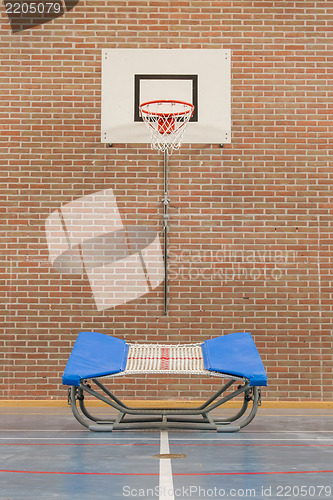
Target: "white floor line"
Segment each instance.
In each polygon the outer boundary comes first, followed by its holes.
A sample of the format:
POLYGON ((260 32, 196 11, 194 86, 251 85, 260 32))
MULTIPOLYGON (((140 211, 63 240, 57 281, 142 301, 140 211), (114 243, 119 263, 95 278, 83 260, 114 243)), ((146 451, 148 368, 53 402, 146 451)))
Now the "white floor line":
MULTIPOLYGON (((215 438, 217 439, 207 438, 174 438, 173 436, 172 441, 180 441, 186 445, 186 442, 200 441, 204 444, 206 441, 221 442, 225 443, 232 442, 269 442, 295 442, 299 441, 312 442, 333 442, 333 438, 307 437, 309 438, 257 438, 255 437, 251 438, 247 437, 237 438, 229 438, 226 440, 215 438)), ((83 442, 93 443, 100 441, 130 441, 129 444, 140 441, 159 441, 159 438, 141 438, 137 437, 133 438, 120 437, 118 438, 110 437, 96 438, 98 437, 91 438, 87 441, 86 437, 0 437, 0 441, 75 441, 79 440, 83 442)))
MULTIPOLYGON (((172 474, 172 470, 171 459, 160 458, 159 479, 159 489, 160 487, 159 496, 159 500, 174 500, 173 479, 172 474)), ((168 436, 168 432, 162 429, 160 436, 160 454, 168 454, 170 453, 168 436)))
MULTIPOLYGON (((46 432, 55 433, 62 433, 66 434, 71 433, 80 433, 85 436, 90 433, 85 430, 70 430, 48 429, 26 429, 21 428, 17 429, 4 429, 0 430, 0 434, 3 433, 21 432, 32 433, 48 433, 46 432)), ((290 430, 268 431, 251 431, 251 435, 263 435, 267 434, 271 435, 282 434, 318 434, 322 433, 327 434, 332 434, 333 430, 306 430, 298 429, 296 430, 290 430)), ((146 437, 140 439, 151 439, 149 436, 150 432, 145 432, 146 437)), ((250 432, 243 432, 238 435, 243 437, 246 435, 250 434, 250 432)), ((191 433, 187 431, 179 434, 183 436, 190 434, 191 433)), ((189 437, 188 439, 198 439, 207 440, 204 437, 200 438, 193 438, 189 437)), ((174 433, 172 439, 177 439, 174 433)), ((225 439, 226 433, 225 435, 219 439, 225 439)), ((135 431, 136 434, 141 431, 135 431)), ((131 436, 127 439, 133 439, 131 436)), ((217 436, 221 436, 218 433, 217 436)))

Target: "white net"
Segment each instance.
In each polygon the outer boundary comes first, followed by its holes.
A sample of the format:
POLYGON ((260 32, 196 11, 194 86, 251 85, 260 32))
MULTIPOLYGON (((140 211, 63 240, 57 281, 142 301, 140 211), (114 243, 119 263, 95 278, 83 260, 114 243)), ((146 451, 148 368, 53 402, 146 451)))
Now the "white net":
POLYGON ((126 374, 145 373, 162 373, 166 372, 177 373, 188 373, 205 374, 201 344, 173 345, 149 344, 129 344, 129 350, 127 359, 126 374))
POLYGON ((169 151, 180 148, 185 129, 194 111, 194 105, 179 101, 169 101, 161 100, 144 103, 140 105, 140 114, 146 125, 151 137, 151 145, 153 149, 158 149, 163 152, 167 150, 169 151))

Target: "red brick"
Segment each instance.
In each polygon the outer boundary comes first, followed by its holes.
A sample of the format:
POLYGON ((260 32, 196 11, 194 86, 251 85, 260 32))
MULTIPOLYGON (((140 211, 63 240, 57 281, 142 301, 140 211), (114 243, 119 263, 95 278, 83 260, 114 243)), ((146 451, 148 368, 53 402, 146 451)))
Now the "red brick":
MULTIPOLYGON (((0 247, 1 287, 6 305, 1 311, 5 330, 1 338, 3 372, 12 376, 5 378, 0 398, 33 399, 66 398, 66 390, 61 385, 61 375, 78 331, 89 329, 139 342, 199 342, 208 337, 244 330, 252 331, 270 376, 269 399, 333 399, 331 325, 333 320, 331 237, 332 144, 331 133, 333 119, 330 88, 332 68, 326 46, 332 31, 329 21, 333 14, 331 1, 299 2, 287 7, 284 2, 223 0, 179 1, 127 0, 108 5, 81 0, 79 9, 39 28, 13 35, 7 22, 1 38, 3 64, 1 77, 2 111, 0 115, 1 139, 1 236, 0 247), (100 143, 100 50, 105 47, 134 48, 227 48, 232 50, 232 143, 221 149, 215 145, 187 145, 170 158, 170 316, 163 317, 163 285, 131 303, 101 312, 96 311, 87 279, 58 273, 50 267, 43 225, 48 215, 68 201, 110 186, 115 190, 122 218, 128 223, 148 223, 162 229, 162 156, 143 145, 117 145, 111 149, 100 143), (293 258, 284 263, 275 258, 278 252, 294 251, 293 258), (220 249, 232 250, 221 259, 220 249), (261 259, 266 249, 271 256, 261 259), (250 250, 257 258, 249 261, 250 250)), ((183 398, 185 383, 193 397, 202 398, 217 385, 209 379, 143 377, 109 383, 120 396, 143 398, 183 398)))

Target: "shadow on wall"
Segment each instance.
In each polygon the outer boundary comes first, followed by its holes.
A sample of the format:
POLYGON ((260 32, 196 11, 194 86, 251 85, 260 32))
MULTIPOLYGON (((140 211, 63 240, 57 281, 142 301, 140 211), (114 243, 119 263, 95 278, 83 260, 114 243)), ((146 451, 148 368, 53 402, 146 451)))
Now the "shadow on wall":
POLYGON ((38 0, 34 1, 28 0, 3 0, 4 5, 11 25, 12 31, 14 33, 33 28, 53 20, 72 10, 79 2, 79 0, 38 0))
POLYGON ((53 212, 47 219, 45 225, 50 261, 57 272, 84 275, 88 277, 97 309, 103 310, 126 303, 148 293, 159 285, 164 280, 164 266, 159 234, 155 231, 145 226, 127 227, 123 226, 112 189, 107 189, 78 199, 65 205, 60 209, 53 212))

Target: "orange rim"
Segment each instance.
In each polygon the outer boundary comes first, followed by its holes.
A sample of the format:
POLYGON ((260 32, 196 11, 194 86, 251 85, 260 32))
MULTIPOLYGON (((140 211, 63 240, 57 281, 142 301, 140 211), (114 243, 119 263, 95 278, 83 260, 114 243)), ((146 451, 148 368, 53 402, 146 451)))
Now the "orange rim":
POLYGON ((194 109, 194 105, 191 104, 183 101, 173 100, 152 100, 154 101, 149 101, 141 104, 139 107, 140 111, 142 114, 155 116, 162 117, 166 117, 179 116, 186 115, 190 113, 190 117, 192 116, 194 109), (172 111, 165 113, 154 112, 144 109, 144 105, 145 106, 152 104, 160 104, 158 103, 180 104, 185 105, 189 107, 189 110, 185 111, 177 112, 172 112, 172 111))

